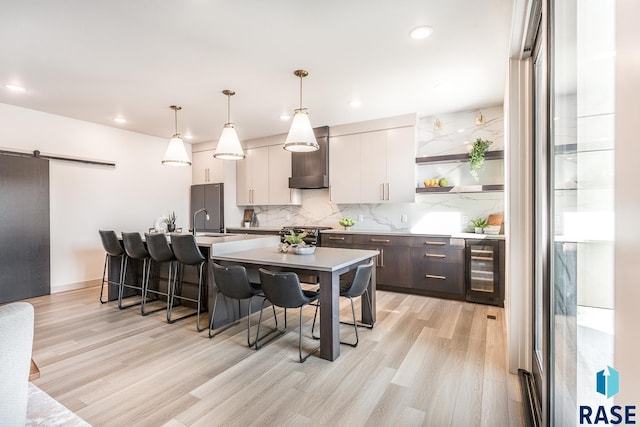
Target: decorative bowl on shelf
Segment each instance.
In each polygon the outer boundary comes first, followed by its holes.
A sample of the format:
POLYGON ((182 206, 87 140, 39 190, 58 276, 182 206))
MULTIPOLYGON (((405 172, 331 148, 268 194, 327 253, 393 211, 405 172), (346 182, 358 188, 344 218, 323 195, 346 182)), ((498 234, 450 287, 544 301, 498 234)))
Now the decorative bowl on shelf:
POLYGON ((316 246, 292 246, 291 249, 292 253, 300 255, 305 255, 312 254, 315 252, 316 246))

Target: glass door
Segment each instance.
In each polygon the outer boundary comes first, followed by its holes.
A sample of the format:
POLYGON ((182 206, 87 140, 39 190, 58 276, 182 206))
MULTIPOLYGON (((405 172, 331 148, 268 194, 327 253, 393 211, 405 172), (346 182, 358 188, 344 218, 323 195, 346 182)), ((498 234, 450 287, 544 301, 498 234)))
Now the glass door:
POLYGON ((547 38, 545 29, 546 5, 542 5, 543 15, 533 54, 534 124, 534 199, 535 213, 534 236, 534 247, 533 336, 532 373, 534 377, 540 407, 536 408, 543 425, 549 425, 551 409, 549 391, 549 382, 552 377, 550 370, 549 357, 551 350, 549 344, 550 331, 549 300, 549 280, 550 272, 549 251, 550 237, 549 224, 550 210, 549 185, 551 171, 549 167, 549 122, 548 118, 550 114, 548 77, 549 73, 547 38))
POLYGON ((532 369, 541 406, 541 420, 544 425, 573 426, 578 423, 578 406, 607 404, 607 398, 594 391, 596 373, 613 365, 613 295, 614 141, 615 5, 613 1, 589 0, 550 0, 543 2, 541 31, 533 54, 534 106, 534 203, 535 207, 532 369))
POLYGON ((557 0, 552 3, 553 20, 552 29, 553 62, 551 87, 553 109, 550 146, 551 154, 550 166, 553 170, 550 217, 552 221, 551 264, 552 347, 551 360, 553 371, 552 393, 554 406, 552 424, 558 426, 575 426, 578 421, 579 405, 607 405, 607 398, 597 393, 594 386, 596 373, 613 364, 613 283, 614 140, 615 2, 598 0, 557 0))

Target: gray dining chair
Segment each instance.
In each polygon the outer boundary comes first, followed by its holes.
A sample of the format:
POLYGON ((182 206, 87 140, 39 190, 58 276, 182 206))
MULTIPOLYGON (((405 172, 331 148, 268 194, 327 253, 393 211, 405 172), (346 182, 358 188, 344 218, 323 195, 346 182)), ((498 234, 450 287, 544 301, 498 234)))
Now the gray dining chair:
MULTIPOLYGON (((361 297, 362 304, 366 301, 370 311, 372 310, 367 288, 371 278, 374 265, 373 262, 357 266, 353 281, 340 281, 340 297, 344 297, 350 300, 353 322, 341 322, 339 323, 349 325, 354 327, 355 335, 356 339, 354 343, 340 341, 340 343, 354 347, 358 345, 359 341, 358 332, 358 327, 365 327, 369 329, 373 328, 373 324, 368 324, 361 322, 357 322, 353 298, 361 297)), ((320 339, 314 335, 315 326, 319 305, 317 303, 312 326, 312 335, 314 339, 320 339)))
MULTIPOLYGON (((256 341, 251 341, 251 322, 250 318, 252 311, 252 301, 254 297, 264 297, 260 284, 252 283, 250 281, 245 267, 238 265, 221 265, 211 262, 211 268, 217 290, 214 299, 214 303, 209 326, 209 338, 212 338, 231 327, 239 324, 239 320, 228 324, 224 327, 215 330, 214 321, 220 293, 226 298, 238 300, 238 317, 241 317, 241 300, 248 300, 247 317, 247 343, 248 347, 254 346, 256 341)), ((274 306, 273 311, 277 329, 277 318, 274 306)))
POLYGON ((282 336, 286 331, 287 325, 287 319, 286 308, 299 308, 299 341, 298 346, 300 363, 304 363, 308 357, 317 352, 320 347, 316 348, 303 357, 302 354, 302 310, 305 306, 313 303, 318 300, 319 295, 318 291, 304 290, 301 287, 300 282, 297 274, 292 272, 272 272, 263 268, 259 269, 262 289, 265 296, 262 302, 256 336, 256 350, 259 349, 259 339, 260 327, 262 320, 262 316, 265 303, 269 301, 272 305, 284 308, 284 330, 280 331, 282 336))

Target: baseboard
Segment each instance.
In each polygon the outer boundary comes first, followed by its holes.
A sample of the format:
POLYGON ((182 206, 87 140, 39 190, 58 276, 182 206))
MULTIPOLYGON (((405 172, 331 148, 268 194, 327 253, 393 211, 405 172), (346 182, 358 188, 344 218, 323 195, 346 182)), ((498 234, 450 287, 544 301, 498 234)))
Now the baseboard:
POLYGON ((92 280, 61 285, 53 286, 51 288, 51 294, 59 293, 69 291, 87 288, 93 287, 100 286, 101 282, 101 278, 92 280))

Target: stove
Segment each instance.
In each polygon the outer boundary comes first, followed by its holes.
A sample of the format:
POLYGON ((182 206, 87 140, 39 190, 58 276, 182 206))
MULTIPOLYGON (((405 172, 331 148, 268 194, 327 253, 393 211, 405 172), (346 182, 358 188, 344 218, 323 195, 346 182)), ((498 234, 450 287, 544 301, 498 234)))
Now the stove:
POLYGON ((295 225, 293 226, 284 226, 280 231, 281 242, 284 242, 284 237, 289 234, 292 229, 297 235, 303 232, 307 232, 307 236, 303 239, 307 245, 321 246, 321 236, 320 231, 323 230, 332 229, 332 227, 324 226, 319 226, 309 225, 299 226, 295 225))

